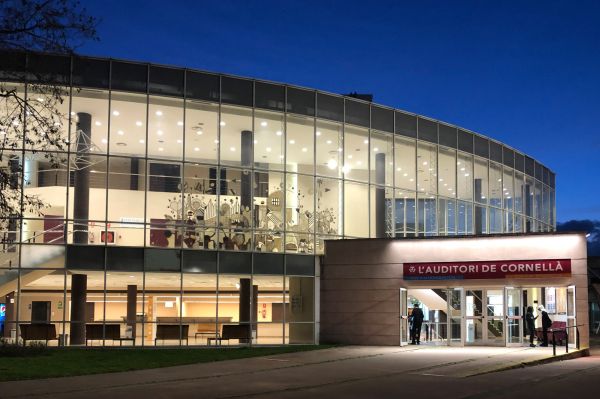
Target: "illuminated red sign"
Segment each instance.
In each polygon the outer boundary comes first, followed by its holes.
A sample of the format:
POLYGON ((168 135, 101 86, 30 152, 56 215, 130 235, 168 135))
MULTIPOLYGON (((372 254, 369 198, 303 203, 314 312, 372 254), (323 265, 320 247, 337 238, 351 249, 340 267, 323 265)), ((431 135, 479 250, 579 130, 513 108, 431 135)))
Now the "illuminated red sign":
POLYGON ((571 259, 552 259, 550 260, 503 260, 495 261, 453 262, 415 263, 404 263, 403 268, 404 280, 437 280, 460 279, 500 279, 509 277, 518 278, 555 277, 569 276, 571 273, 571 259))

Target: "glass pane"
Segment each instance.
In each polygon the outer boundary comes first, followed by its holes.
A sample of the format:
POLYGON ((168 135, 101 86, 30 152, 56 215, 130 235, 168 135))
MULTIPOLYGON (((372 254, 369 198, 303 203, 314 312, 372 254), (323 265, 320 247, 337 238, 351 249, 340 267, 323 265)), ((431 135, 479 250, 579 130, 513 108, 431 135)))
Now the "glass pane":
POLYGON ((344 235, 347 236, 369 238, 369 192, 368 185, 356 183, 346 182, 344 188, 344 235))
POLYGON ((436 194, 437 190, 437 154, 436 147, 433 145, 419 143, 417 150, 417 191, 430 194, 436 194))
MULTIPOLYGON (((254 154, 254 164, 255 168, 280 170, 283 169, 286 136, 284 133, 283 118, 283 114, 267 112, 257 111, 255 115, 254 154)), ((290 138, 287 144, 289 151, 297 151, 301 143, 297 143, 295 139, 290 138)), ((242 138, 242 145, 248 145, 252 148, 252 142, 245 143, 242 138)))
POLYGON ((388 134, 372 132, 371 137, 370 165, 371 173, 370 180, 371 184, 386 185, 391 186, 393 179, 394 156, 393 153, 393 136, 388 134))
MULTIPOLYGON (((146 135, 147 125, 146 121, 147 105, 147 95, 119 93, 111 93, 111 99, 110 122, 110 138, 109 151, 111 155, 120 154, 139 156, 144 156, 146 153, 146 135)), ((96 138, 98 130, 106 132, 105 123, 109 123, 102 116, 105 112, 97 112, 103 108, 99 108, 93 115, 92 140, 96 145, 105 144, 106 137, 101 137, 99 142, 96 138)), ((159 137, 157 130, 148 132, 153 151, 157 151, 157 141, 159 137)))
POLYGON ((254 138, 253 135, 252 111, 244 108, 230 107, 223 106, 221 111, 220 128, 220 160, 222 164, 235 165, 241 165, 250 167, 252 162, 252 151, 247 151, 243 149, 252 148, 254 138))
POLYGON ((201 102, 188 100, 186 103, 185 144, 185 159, 198 162, 216 163, 218 156, 218 106, 201 102))
POLYGON ((504 319, 487 319, 487 344, 496 345, 504 345, 504 319))
POLYGON ((482 328, 482 319, 478 318, 473 319, 466 319, 466 333, 465 344, 470 345, 480 345, 483 343, 482 328))
POLYGON ((465 295, 466 317, 480 317, 484 314, 482 312, 483 310, 483 290, 467 290, 465 295))
POLYGON ((457 151, 441 147, 439 150, 439 169, 438 167, 439 174, 438 178, 439 194, 446 197, 455 197, 457 188, 456 187, 457 166, 459 169, 459 175, 463 174, 463 178, 469 178, 464 176, 465 172, 465 165, 457 165, 456 152, 457 151))
POLYGON ((486 204, 488 201, 488 165, 487 161, 480 158, 475 157, 474 168, 474 196, 476 202, 486 204))
POLYGON ((321 178, 317 178, 316 185, 316 200, 317 208, 315 218, 316 234, 342 235, 342 227, 340 218, 341 208, 340 202, 342 190, 342 180, 329 179, 321 178))
POLYGON ((316 173, 319 175, 337 177, 341 177, 341 168, 343 163, 342 156, 343 143, 342 134, 342 128, 341 124, 317 121, 316 134, 316 173))
POLYGON ((489 180, 490 178, 489 189, 489 204, 498 208, 502 207, 502 169, 500 165, 494 163, 490 163, 489 180))
MULTIPOLYGON (((345 178, 359 181, 368 182, 369 177, 368 173, 369 161, 369 134, 368 130, 350 126, 346 126, 344 138, 344 153, 345 159, 343 163, 342 169, 345 178)), ((332 156, 336 155, 335 154, 332 149, 332 156)), ((371 168, 375 168, 374 164, 371 168)))
POLYGON ((503 290, 486 290, 487 302, 487 317, 496 317, 503 316, 504 314, 503 290))
POLYGON ((415 170, 416 166, 415 162, 416 158, 416 145, 414 140, 405 139, 396 137, 395 142, 395 186, 409 190, 415 190, 416 184, 415 180, 416 176, 415 170))
MULTIPOLYGON (((98 153, 106 153, 108 145, 109 107, 108 92, 82 89, 80 91, 74 89, 72 103, 72 113, 74 113, 72 120, 71 134, 71 151, 75 151, 82 154, 87 152, 98 153), (91 119, 86 119, 84 124, 84 119, 79 116, 87 114, 91 115, 91 119)), ((132 142, 127 144, 135 145, 135 135, 131 133, 131 136, 121 138, 115 137, 115 142, 126 139, 132 142)), ((120 107, 119 99, 121 96, 117 94, 113 94, 113 100, 118 102, 112 107, 120 107)), ((115 152, 124 151, 124 145, 118 148, 114 148, 115 152)), ((145 154, 145 145, 138 149, 141 154, 145 154)), ((141 138, 145 140, 145 129, 143 129, 141 138)), ((132 94, 131 98, 136 99, 139 97, 132 94)), ((118 119, 110 122, 119 124, 118 119)), ((119 127, 115 132, 123 129, 123 127, 119 127)), ((141 96, 144 97, 143 103, 145 108, 145 96, 141 96)), ((111 154, 114 149, 111 146, 111 154)))
POLYGON ((290 141, 294 141, 294 145, 287 146, 286 169, 291 172, 312 174, 314 170, 314 149, 315 123, 313 118, 308 118, 288 116, 286 122, 286 138, 290 141))

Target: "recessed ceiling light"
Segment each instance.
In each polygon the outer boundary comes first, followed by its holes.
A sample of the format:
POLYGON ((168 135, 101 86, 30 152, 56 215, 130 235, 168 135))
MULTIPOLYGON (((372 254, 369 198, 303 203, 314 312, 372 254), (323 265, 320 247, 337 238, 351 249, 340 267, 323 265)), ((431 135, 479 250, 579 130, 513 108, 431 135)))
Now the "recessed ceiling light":
POLYGON ((320 136, 321 134, 321 132, 320 131, 316 131, 316 136, 320 136))
POLYGON ((354 157, 351 155, 352 154, 348 155, 348 159, 352 159, 354 157))
POLYGON ((142 144, 146 142, 145 141, 144 139, 140 139, 139 142, 140 143, 142 144))
POLYGON ((101 122, 99 121, 95 121, 95 125, 97 126, 101 126, 101 122))
POLYGON ((230 147, 230 151, 235 152, 236 148, 234 147, 230 147))
POLYGON ((397 168, 397 171, 400 171, 401 169, 402 168, 397 168))
POLYGON ((340 152, 344 151, 343 150, 340 146, 337 151, 340 152))
POLYGON ((327 163, 328 168, 331 169, 335 169, 337 166, 337 161, 334 159, 330 159, 327 163))
POLYGON ((120 134, 121 136, 125 134, 124 133, 122 130, 120 130, 117 132, 119 136, 120 134))
POLYGON ((364 144, 368 144, 369 140, 368 142, 368 139, 365 139, 363 142, 364 144))
POLYGON ((415 180, 412 178, 408 180, 411 182, 412 182, 415 180))
POLYGON ((409 175, 406 173, 404 173, 403 176, 406 177, 409 175))
POLYGON ((302 152, 307 152, 307 148, 305 147, 303 147, 302 150, 302 152))
POLYGON ((226 122, 225 121, 221 121, 220 124, 220 126, 226 126, 226 122))
POLYGON ((71 116, 75 116, 75 112, 71 111, 70 115, 71 113, 71 116))
POLYGON ((183 126, 183 121, 178 121, 177 124, 179 126, 183 126))
POLYGON ((108 142, 106 138, 104 138, 100 141, 104 144, 106 144, 108 142))
POLYGON ((423 161, 423 165, 427 165, 428 164, 427 161, 423 161))
POLYGON ((465 171, 465 168, 463 167, 459 170, 464 171, 465 171))
POLYGON ((158 150, 159 151, 161 152, 165 150, 164 149, 163 147, 159 147, 158 150))
POLYGON ((182 141, 181 139, 177 139, 176 141, 179 145, 180 143, 181 145, 182 141))
POLYGON ((267 147, 266 150, 267 152, 271 152, 271 147, 267 147))
POLYGON ((155 112, 156 116, 162 116, 163 114, 161 110, 158 110, 155 112))
POLYGON ((284 155, 280 155, 279 158, 282 159, 284 158, 284 155))
POLYGON ((331 144, 333 142, 331 140, 327 140, 326 142, 327 144, 331 144))
POLYGON ((291 145, 295 144, 295 140, 289 140, 289 144, 293 144, 291 145))
POLYGON ((276 135, 279 136, 283 135, 282 134, 282 131, 278 130, 277 132, 276 130, 276 135))
POLYGON ((163 131, 162 130, 158 130, 157 133, 160 137, 161 136, 163 135, 163 131))
POLYGON ((263 121, 259 124, 263 127, 266 127, 267 126, 267 122, 265 121, 263 121))
POLYGON ((376 147, 372 150, 375 152, 379 151, 380 150, 376 147))
POLYGON ((468 177, 469 175, 469 173, 467 173, 463 176, 468 177))
POLYGON ((198 147, 194 147, 194 151, 199 151, 199 148, 198 147))
POLYGON ((201 130, 197 130, 196 134, 198 135, 202 135, 203 133, 203 131, 201 130))
POLYGON ((215 144, 218 144, 219 142, 218 138, 217 140, 216 138, 214 141, 215 144))
POLYGON ((119 116, 120 115, 119 111, 115 110, 114 110, 112 114, 115 116, 119 116))
POLYGON ((136 126, 142 126, 142 122, 140 121, 136 121, 136 126))
POLYGON ((362 165, 362 161, 357 161, 357 165, 362 165))
POLYGON ((258 144, 258 140, 254 140, 254 144, 258 144))

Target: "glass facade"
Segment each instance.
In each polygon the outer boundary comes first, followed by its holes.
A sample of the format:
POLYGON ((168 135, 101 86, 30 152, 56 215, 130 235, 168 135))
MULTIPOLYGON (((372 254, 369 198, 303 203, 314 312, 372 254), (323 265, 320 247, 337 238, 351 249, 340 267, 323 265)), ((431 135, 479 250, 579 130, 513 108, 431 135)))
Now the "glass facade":
MULTIPOLYGON (((8 188, 40 199, 45 205, 41 212, 25 209, 22 218, 7 218, 2 225, 2 251, 0 255, 0 294, 12 307, 2 334, 17 337, 18 325, 43 321, 55 325, 61 344, 81 344, 76 323, 88 328, 87 338, 94 335, 93 325, 102 325, 102 344, 117 342, 107 338, 107 326, 118 325, 118 336, 132 338, 137 345, 207 343, 223 333, 224 324, 247 325, 251 336, 233 341, 260 344, 313 342, 315 334, 315 256, 324 253, 324 240, 344 238, 397 237, 550 231, 555 230, 554 174, 532 159, 481 136, 434 121, 353 99, 289 86, 187 70, 73 56, 63 72, 70 84, 61 107, 64 118, 57 125, 70 144, 56 153, 61 162, 49 162, 45 154, 55 148, 34 149, 10 136, 20 124, 28 126, 27 116, 11 115, 8 101, 0 105, 0 144, 4 155, 0 167, 16 171, 13 178, 21 182, 8 188), (76 297, 81 279, 85 281, 83 302, 76 297), (169 326, 179 328, 174 340, 170 334, 169 326)), ((14 82, 15 86, 32 100, 39 98, 32 83, 14 82)))

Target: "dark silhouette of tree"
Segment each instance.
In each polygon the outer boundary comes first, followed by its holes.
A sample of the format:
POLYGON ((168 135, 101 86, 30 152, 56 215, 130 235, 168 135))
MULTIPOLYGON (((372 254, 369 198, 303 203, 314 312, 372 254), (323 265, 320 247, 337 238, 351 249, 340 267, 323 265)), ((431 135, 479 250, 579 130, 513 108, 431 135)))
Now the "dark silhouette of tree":
MULTIPOLYGON (((41 214, 46 205, 38 195, 26 193, 23 189, 23 166, 22 155, 24 149, 34 152, 42 151, 51 168, 57 168, 67 162, 60 153, 68 148, 69 140, 65 132, 69 122, 68 116, 59 110, 69 89, 59 84, 60 79, 47 73, 37 73, 30 70, 16 68, 2 72, 0 86, 0 222, 8 226, 25 213, 41 214), (29 82, 25 91, 23 85, 15 82, 29 82)), ((78 0, 1 0, 0 5, 0 50, 3 57, 16 57, 14 50, 71 54, 86 40, 97 40, 96 29, 97 19, 89 15, 78 0)), ((11 63, 11 58, 2 63, 11 63)))

